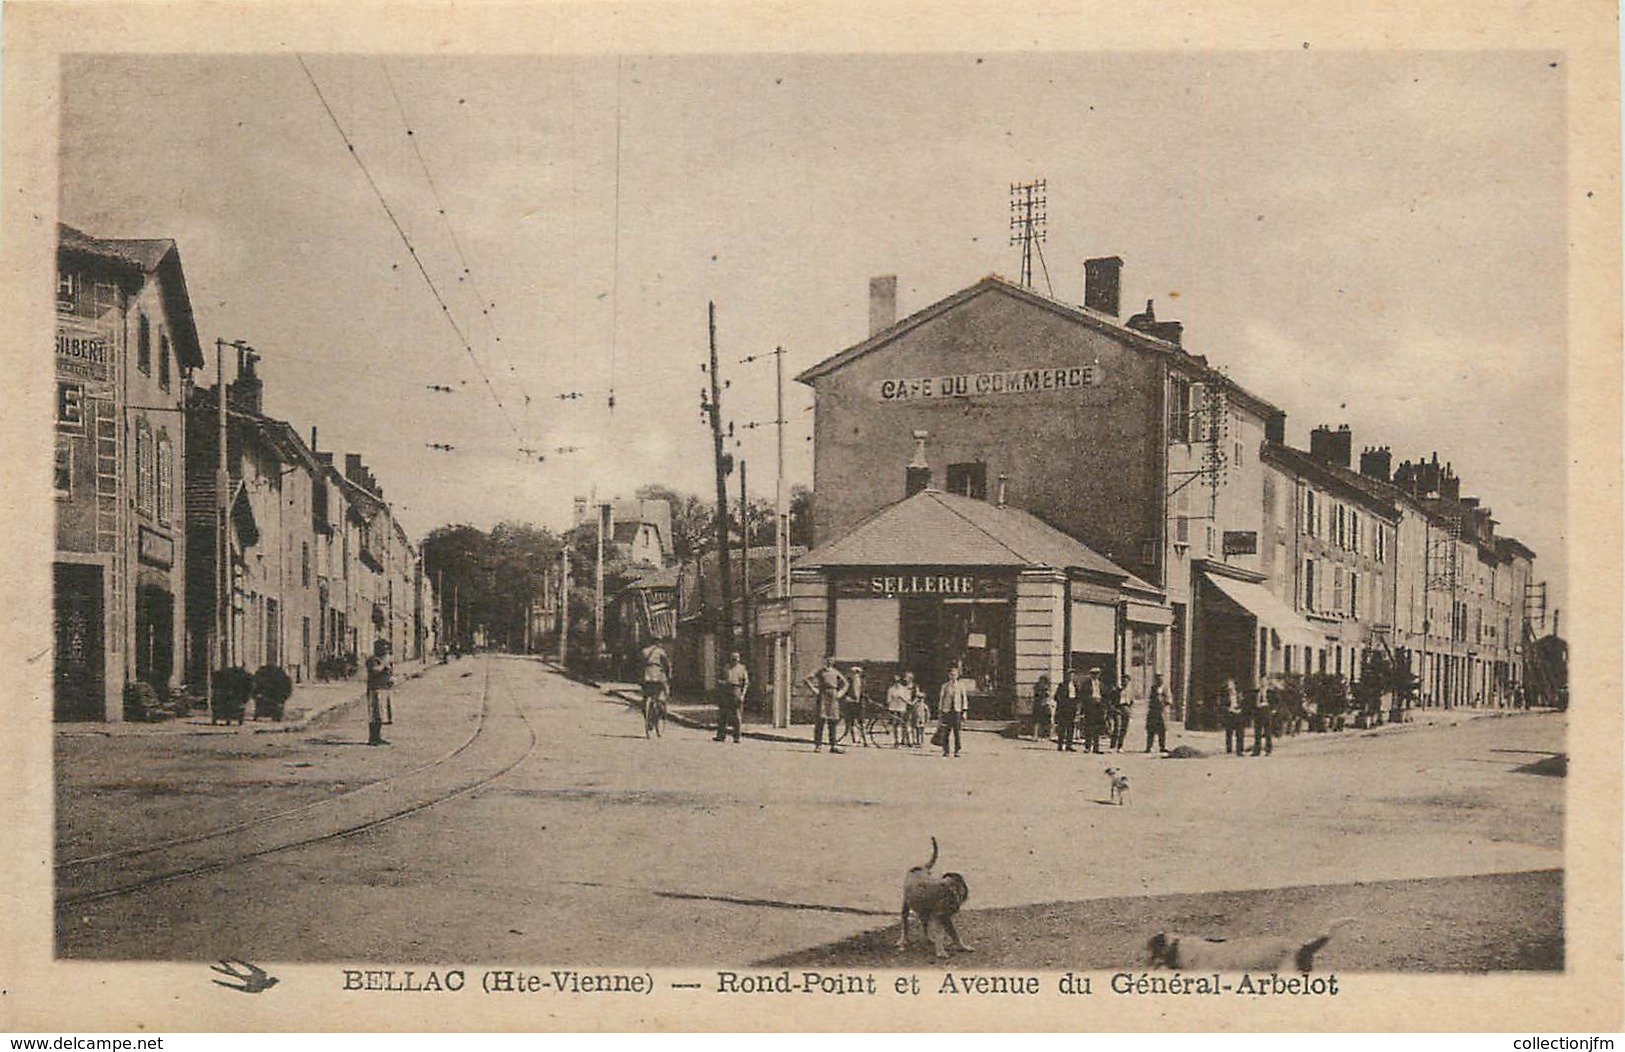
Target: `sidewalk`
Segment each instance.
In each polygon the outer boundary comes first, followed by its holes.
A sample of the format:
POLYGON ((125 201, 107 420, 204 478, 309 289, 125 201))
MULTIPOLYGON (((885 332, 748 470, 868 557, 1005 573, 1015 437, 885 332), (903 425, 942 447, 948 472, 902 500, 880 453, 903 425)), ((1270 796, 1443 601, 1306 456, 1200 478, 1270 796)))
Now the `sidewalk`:
MULTIPOLYGON (((304 732, 324 717, 365 698, 364 680, 359 676, 348 680, 304 682, 296 685, 285 706, 285 718, 280 721, 252 719, 253 703, 249 701, 243 724, 212 724, 206 712, 195 712, 187 717, 153 722, 72 722, 55 724, 55 734, 64 737, 148 737, 295 733, 304 732)), ((413 662, 397 676, 402 681, 420 677, 429 666, 413 662)))

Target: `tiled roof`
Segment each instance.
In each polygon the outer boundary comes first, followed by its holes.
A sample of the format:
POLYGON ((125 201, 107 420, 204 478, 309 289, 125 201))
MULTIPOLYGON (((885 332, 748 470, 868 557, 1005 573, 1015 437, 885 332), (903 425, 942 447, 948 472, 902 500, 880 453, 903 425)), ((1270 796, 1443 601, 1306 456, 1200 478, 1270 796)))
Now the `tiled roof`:
POLYGON ((796 563, 797 567, 854 566, 995 566, 1018 567, 1045 566, 1063 570, 1078 569, 1116 577, 1144 590, 1159 591, 1067 534, 1021 509, 928 489, 878 511, 844 536, 814 549, 796 563))
POLYGON ((59 224, 59 247, 65 251, 75 251, 139 269, 142 273, 151 273, 157 270, 167 254, 177 248, 173 239, 108 239, 94 237, 64 224, 59 224))

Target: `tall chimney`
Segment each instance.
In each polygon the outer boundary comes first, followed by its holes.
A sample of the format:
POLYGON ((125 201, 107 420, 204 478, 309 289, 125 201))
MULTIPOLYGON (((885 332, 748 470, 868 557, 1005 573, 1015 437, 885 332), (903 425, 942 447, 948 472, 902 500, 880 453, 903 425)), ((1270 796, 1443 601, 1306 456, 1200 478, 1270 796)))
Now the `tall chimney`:
POLYGON ((1335 430, 1325 425, 1312 429, 1310 454, 1315 459, 1324 463, 1348 469, 1351 465, 1352 451, 1352 433, 1346 424, 1335 430))
POLYGON ((1359 473, 1363 476, 1382 482, 1389 482, 1392 468, 1391 450, 1387 447, 1368 447, 1361 452, 1359 473))
POLYGON ((917 430, 912 433, 916 444, 914 455, 906 468, 905 497, 910 497, 930 487, 931 473, 926 456, 925 445, 929 432, 922 430, 917 430))
POLYGON ((884 275, 870 278, 869 305, 869 332, 872 336, 895 324, 897 320, 897 275, 884 275))
POLYGON ((312 452, 316 452, 318 448, 317 439, 318 433, 316 425, 312 425, 310 433, 310 448, 312 452))
POLYGON ((1120 308, 1121 273, 1124 261, 1118 256, 1092 258, 1084 261, 1085 274, 1084 307, 1115 317, 1119 315, 1120 308))
POLYGON ((346 479, 365 488, 364 475, 364 469, 360 454, 348 453, 345 456, 345 463, 344 474, 346 479))

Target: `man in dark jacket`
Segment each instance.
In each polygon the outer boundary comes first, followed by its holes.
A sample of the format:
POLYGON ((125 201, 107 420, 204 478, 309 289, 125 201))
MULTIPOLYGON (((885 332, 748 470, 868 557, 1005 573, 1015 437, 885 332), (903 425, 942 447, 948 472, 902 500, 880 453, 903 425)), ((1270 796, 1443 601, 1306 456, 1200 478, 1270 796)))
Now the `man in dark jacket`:
POLYGON ((1101 674, 1099 668, 1092 668, 1081 689, 1080 709, 1083 725, 1084 751, 1098 754, 1102 752, 1101 739, 1106 730, 1106 708, 1101 683, 1101 674))
POLYGON ((1077 670, 1072 670, 1057 687, 1054 695, 1057 744, 1058 751, 1075 751, 1074 738, 1079 701, 1082 689, 1078 682, 1077 670))

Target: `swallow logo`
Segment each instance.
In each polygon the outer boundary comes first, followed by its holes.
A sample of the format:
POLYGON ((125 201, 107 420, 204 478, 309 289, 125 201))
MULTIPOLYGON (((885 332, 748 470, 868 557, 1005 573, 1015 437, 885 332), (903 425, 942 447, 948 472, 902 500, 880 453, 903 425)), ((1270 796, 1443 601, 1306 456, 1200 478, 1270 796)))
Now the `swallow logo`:
POLYGON ((266 990, 278 983, 278 979, 269 975, 261 968, 238 959, 229 958, 211 966, 211 970, 235 981, 212 980, 216 985, 250 994, 257 994, 266 990))

